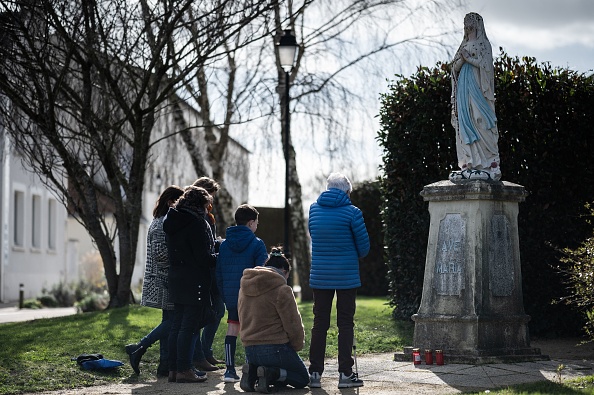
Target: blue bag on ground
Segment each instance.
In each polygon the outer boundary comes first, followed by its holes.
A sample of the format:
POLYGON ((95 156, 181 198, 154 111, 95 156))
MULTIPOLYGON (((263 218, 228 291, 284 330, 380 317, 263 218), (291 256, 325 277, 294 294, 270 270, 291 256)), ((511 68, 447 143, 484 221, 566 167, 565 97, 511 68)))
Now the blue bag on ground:
POLYGON ((124 363, 120 361, 116 360, 102 359, 98 359, 96 360, 89 360, 84 362, 83 361, 81 365, 83 369, 88 370, 109 369, 118 367, 124 365, 124 363))
POLYGON ((77 357, 70 358, 72 361, 76 361, 83 369, 87 370, 110 369, 118 367, 124 365, 124 363, 120 361, 114 360, 104 359, 103 354, 82 354, 77 357))

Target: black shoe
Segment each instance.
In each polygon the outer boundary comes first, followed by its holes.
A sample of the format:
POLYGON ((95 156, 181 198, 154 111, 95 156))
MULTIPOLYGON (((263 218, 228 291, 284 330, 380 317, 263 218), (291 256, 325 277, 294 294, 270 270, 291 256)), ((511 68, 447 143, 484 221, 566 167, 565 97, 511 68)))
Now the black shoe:
POLYGON ((160 362, 157 368, 157 377, 168 377, 169 373, 168 364, 166 363, 160 362))
POLYGON ((209 356, 205 358, 209 363, 215 366, 225 364, 225 361, 218 360, 212 356, 209 356))
POLYGON ((195 367, 202 371, 215 371, 219 369, 218 367, 213 365, 206 360, 208 359, 204 359, 200 360, 194 360, 193 362, 195 366, 195 367))
POLYGON ((258 381, 256 385, 257 390, 262 393, 271 393, 273 389, 271 388, 276 382, 280 376, 280 369, 276 367, 272 367, 258 366, 257 371, 258 381))
POLYGON ((240 388, 245 392, 255 392, 255 385, 258 379, 257 369, 258 369, 257 365, 249 364, 244 364, 242 367, 242 374, 240 382, 240 388))
POLYGON ((133 369, 136 374, 140 374, 139 365, 142 357, 147 350, 139 343, 136 344, 130 344, 125 346, 126 353, 128 354, 130 359, 130 363, 133 369))

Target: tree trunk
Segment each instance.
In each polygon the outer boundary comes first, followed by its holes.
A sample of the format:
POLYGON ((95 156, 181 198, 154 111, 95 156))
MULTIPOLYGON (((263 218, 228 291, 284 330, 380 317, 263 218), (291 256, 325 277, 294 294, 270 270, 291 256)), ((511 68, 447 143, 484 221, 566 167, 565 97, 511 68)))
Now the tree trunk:
MULTIPOLYGON (((215 197, 215 217, 217 220, 217 235, 225 239, 225 234, 226 228, 234 224, 234 219, 233 214, 236 207, 233 207, 233 201, 231 196, 223 184, 221 188, 215 197)), ((214 179, 218 182, 223 178, 223 181, 220 182, 224 183, 224 177, 219 178, 215 174, 214 179)))
POLYGON ((290 111, 287 112, 288 103, 287 102, 290 98, 286 91, 288 88, 284 82, 286 79, 285 72, 279 71, 279 81, 284 81, 279 86, 280 101, 282 110, 282 143, 287 142, 288 150, 284 150, 285 160, 289 167, 289 180, 285 181, 289 183, 290 211, 290 237, 289 241, 290 245, 291 259, 293 264, 296 269, 301 289, 301 301, 311 301, 313 298, 313 293, 309 285, 309 277, 311 265, 311 260, 309 244, 309 239, 305 224, 305 218, 302 199, 302 192, 296 165, 296 155, 290 135, 290 111))
POLYGON ((291 142, 289 142, 289 149, 291 157, 290 164, 290 172, 291 176, 289 187, 291 203, 290 230, 292 237, 292 260, 296 268, 301 289, 301 301, 309 301, 313 300, 313 293, 309 285, 309 279, 311 264, 310 246, 303 205, 301 186, 296 168, 295 153, 291 142))

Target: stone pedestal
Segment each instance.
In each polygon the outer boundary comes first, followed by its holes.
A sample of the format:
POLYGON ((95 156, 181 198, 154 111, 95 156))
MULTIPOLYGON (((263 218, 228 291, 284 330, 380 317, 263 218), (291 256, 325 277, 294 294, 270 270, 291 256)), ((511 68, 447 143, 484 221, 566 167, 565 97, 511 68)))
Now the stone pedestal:
POLYGON ((540 350, 531 348, 527 324, 530 318, 524 311, 522 293, 517 217, 519 202, 524 201, 527 194, 523 186, 506 182, 467 180, 455 183, 447 180, 425 186, 421 194, 428 203, 431 218, 421 303, 418 312, 411 317, 415 323, 413 347, 422 349, 442 349, 446 363, 492 363, 516 361, 549 360, 548 356, 541 355, 540 350))

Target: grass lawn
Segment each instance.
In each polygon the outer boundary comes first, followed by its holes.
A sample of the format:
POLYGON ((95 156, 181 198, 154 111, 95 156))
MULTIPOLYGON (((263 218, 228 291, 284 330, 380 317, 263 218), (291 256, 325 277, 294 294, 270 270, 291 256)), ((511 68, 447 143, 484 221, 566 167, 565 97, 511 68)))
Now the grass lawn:
MULTIPOLYGON (((134 305, 128 307, 78 315, 25 322, 0 324, 0 394, 10 394, 86 386, 112 382, 129 382, 140 381, 155 375, 159 357, 158 343, 150 348, 142 359, 140 377, 134 375, 124 349, 125 344, 137 342, 161 321, 161 310, 134 305), (110 372, 85 371, 69 359, 83 353, 102 353, 104 358, 123 361, 125 365, 110 372)), ((358 297, 355 320, 358 354, 398 351, 412 342, 413 324, 408 322, 396 322, 391 319, 391 309, 382 298, 358 297)), ((308 356, 310 331, 312 324, 312 303, 300 303, 306 334, 306 344, 300 354, 305 360, 308 356)), ((214 344, 215 357, 223 359, 224 338, 226 331, 226 320, 222 319, 214 344)), ((337 329, 334 323, 328 332, 327 357, 337 356, 337 329)), ((243 364, 245 356, 244 348, 237 341, 236 365, 243 364)))

